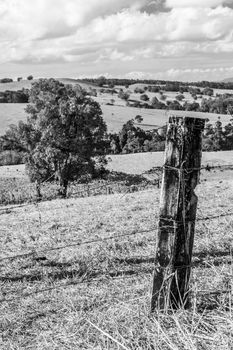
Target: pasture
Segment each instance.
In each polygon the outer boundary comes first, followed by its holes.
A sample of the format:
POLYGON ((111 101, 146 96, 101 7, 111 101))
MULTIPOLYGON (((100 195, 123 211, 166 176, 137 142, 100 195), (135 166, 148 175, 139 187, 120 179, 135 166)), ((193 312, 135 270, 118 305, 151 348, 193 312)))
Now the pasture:
POLYGON ((30 89, 32 84, 33 80, 32 81, 26 80, 21 80, 20 82, 16 81, 9 83, 0 83, 0 92, 3 92, 7 90, 14 91, 20 90, 23 89, 30 89))
POLYGON ((13 124, 17 124, 20 120, 25 121, 26 121, 27 116, 25 110, 26 104, 20 103, 13 103, 15 104, 7 103, 1 103, 0 106, 0 135, 3 135, 9 126, 9 125, 13 124))
MULTIPOLYGON (((94 87, 97 91, 97 97, 91 97, 100 104, 103 114, 103 118, 107 125, 108 131, 112 133, 120 131, 124 123, 131 119, 135 119, 136 115, 141 115, 143 119, 142 123, 137 125, 145 130, 149 130, 160 127, 166 124, 169 115, 185 116, 207 118, 209 119, 210 123, 215 123, 220 116, 223 126, 230 122, 231 117, 228 115, 222 115, 211 113, 193 112, 151 109, 127 107, 125 101, 119 98, 116 94, 112 95, 108 93, 100 93, 100 88, 83 82, 79 83, 75 79, 61 78, 59 80, 65 84, 72 84, 70 85, 80 84, 83 88, 88 90, 94 87), (112 98, 114 101, 114 105, 108 105, 108 103, 112 103, 112 98)), ((10 104, 0 103, 0 135, 4 134, 7 128, 11 124, 17 124, 19 120, 25 121, 27 117, 25 110, 26 104, 10 104)), ((32 81, 24 80, 18 82, 0 84, 0 91, 11 90, 16 90, 24 88, 30 88, 32 81)), ((140 100, 140 94, 136 94, 133 92, 136 86, 143 87, 143 84, 135 84, 128 87, 131 92, 131 99, 140 100)), ((173 92, 165 92, 168 100, 174 100, 177 94, 173 92)), ((188 93, 184 93, 185 97, 184 101, 191 102, 191 95, 188 93)), ((151 99, 155 95, 159 100, 159 94, 146 92, 151 99)), ((218 93, 225 91, 217 91, 216 89, 215 94, 218 93)), ((124 91, 128 89, 123 87, 124 91)), ((119 90, 118 86, 115 90, 119 90)), ((233 91, 230 90, 225 92, 233 91)))
POLYGON ((49 201, 1 212, 0 231, 0 245, 5 248, 0 251, 1 274, 0 279, 1 290, 0 295, 1 328, 0 347, 5 350, 16 349, 50 350, 59 349, 91 349, 166 350, 170 349, 200 350, 231 350, 233 329, 232 312, 232 254, 233 242, 232 233, 233 225, 232 206, 233 190, 232 170, 211 172, 203 171, 200 184, 196 192, 199 197, 198 219, 195 238, 191 287, 193 295, 193 304, 189 311, 181 310, 177 313, 149 315, 150 299, 156 240, 156 227, 158 212, 160 190, 155 187, 135 193, 49 201), (24 253, 30 254, 12 259, 2 259, 24 253))
MULTIPOLYGON (((141 153, 118 155, 111 155, 107 157, 108 161, 107 169, 111 171, 118 172, 122 172, 128 174, 142 174, 148 171, 154 167, 159 167, 163 166, 164 158, 164 152, 150 152, 146 153, 141 153)), ((202 165, 205 166, 208 164, 210 166, 225 166, 233 164, 233 151, 220 151, 216 152, 202 152, 202 165)), ((3 166, 0 167, 0 178, 26 178, 25 167, 22 163, 21 165, 3 166)))
MULTIPOLYGON (((138 108, 114 105, 107 105, 102 103, 100 97, 98 99, 100 103, 103 114, 103 118, 106 123, 108 128, 108 132, 119 132, 121 129, 124 123, 131 119, 134 119, 139 113, 143 118, 143 122, 137 125, 145 130, 149 130, 160 127, 166 124, 168 120, 168 116, 173 114, 179 116, 187 116, 194 117, 209 118, 211 123, 215 123, 218 119, 219 116, 224 126, 225 125, 230 122, 231 117, 228 115, 221 115, 210 113, 193 112, 177 111, 168 111, 164 110, 150 109, 138 108)), ((25 110, 26 104, 16 104, 0 103, 0 135, 3 135, 7 128, 11 124, 17 124, 20 120, 25 121, 27 117, 25 110)))

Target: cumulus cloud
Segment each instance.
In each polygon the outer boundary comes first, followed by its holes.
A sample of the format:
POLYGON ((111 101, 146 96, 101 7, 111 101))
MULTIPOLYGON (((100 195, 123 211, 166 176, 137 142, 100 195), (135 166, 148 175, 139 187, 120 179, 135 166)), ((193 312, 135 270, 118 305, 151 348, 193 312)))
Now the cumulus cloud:
POLYGON ((232 0, 166 0, 166 6, 172 8, 198 8, 196 7, 203 8, 213 8, 221 5, 232 6, 232 0))
POLYGON ((170 68, 169 70, 156 72, 157 73, 150 73, 139 71, 134 71, 127 73, 124 77, 131 79, 156 79, 175 80, 180 79, 184 81, 196 81, 199 76, 199 80, 203 80, 207 79, 214 80, 221 80, 226 74, 233 75, 233 66, 230 67, 223 67, 201 68, 190 68, 184 69, 170 68))
POLYGON ((233 15, 233 11, 227 8, 205 9, 195 8, 191 9, 183 8, 181 9, 174 9, 168 13, 150 14, 127 10, 104 18, 98 18, 93 21, 87 26, 83 28, 77 33, 76 40, 81 43, 88 42, 105 42, 114 41, 118 42, 131 41, 148 41, 152 42, 167 41, 195 41, 216 40, 226 38, 232 31, 233 15))
MULTIPOLYGON (((77 0, 0 0, 0 63, 11 62, 25 64, 55 64, 74 63, 95 68, 95 65, 115 64, 125 66, 144 64, 147 68, 147 62, 152 63, 164 58, 179 59, 182 65, 185 57, 199 57, 200 61, 204 55, 209 55, 210 60, 225 54, 229 55, 233 53, 233 17, 232 0, 91 0, 85 1, 77 0)), ((183 74, 178 68, 174 68, 178 74, 183 74)))
POLYGON ((1 19, 0 26, 0 34, 6 36, 10 39, 15 39, 19 37, 26 39, 33 39, 55 37, 59 37, 65 35, 72 34, 74 30, 81 26, 85 25, 94 18, 108 15, 120 11, 125 8, 129 8, 135 10, 139 9, 147 4, 148 0, 93 0, 86 1, 81 0, 10 0, 0 0, 0 15, 1 19))

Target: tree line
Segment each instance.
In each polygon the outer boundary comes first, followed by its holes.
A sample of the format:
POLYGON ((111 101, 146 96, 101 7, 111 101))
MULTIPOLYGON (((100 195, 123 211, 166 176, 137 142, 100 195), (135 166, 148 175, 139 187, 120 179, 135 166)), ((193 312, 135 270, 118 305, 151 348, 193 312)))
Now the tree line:
POLYGON ((27 89, 24 89, 15 91, 8 90, 1 92, 0 93, 0 103, 28 103, 29 101, 29 90, 27 89))
MULTIPOLYGON (((122 129, 119 133, 109 134, 109 140, 107 153, 112 154, 121 154, 134 153, 149 152, 164 151, 165 147, 166 133, 166 125, 158 129, 150 130, 146 131, 135 124, 143 120, 141 116, 136 116, 135 119, 130 120, 123 125, 122 129)), ((206 125, 203 137, 203 151, 216 151, 233 150, 233 123, 231 122, 224 126, 219 118, 216 123, 213 124, 208 122, 208 118, 206 121, 206 125)))
POLYGON ((106 85, 111 87, 118 86, 128 86, 134 84, 160 85, 165 86, 166 91, 179 91, 183 87, 187 87, 192 86, 202 88, 206 88, 206 87, 214 89, 226 89, 233 90, 233 82, 216 82, 208 81, 192 82, 170 81, 166 80, 148 79, 124 79, 112 78, 108 78, 101 76, 97 78, 88 78, 78 79, 77 81, 88 83, 101 87, 106 85))

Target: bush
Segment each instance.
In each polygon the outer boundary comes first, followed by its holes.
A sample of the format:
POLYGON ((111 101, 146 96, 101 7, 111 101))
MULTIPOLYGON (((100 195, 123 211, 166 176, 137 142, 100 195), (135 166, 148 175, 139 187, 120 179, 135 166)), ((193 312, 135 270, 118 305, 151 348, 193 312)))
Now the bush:
POLYGON ((0 83, 9 83, 13 82, 13 79, 7 78, 2 78, 4 79, 0 79, 0 83))
POLYGON ((30 74, 27 78, 27 80, 33 80, 33 76, 31 75, 30 74))
POLYGON ((15 151, 13 150, 8 150, 0 152, 0 164, 1 166, 8 165, 14 165, 23 164, 24 162, 24 153, 15 151))
POLYGON ((185 98, 183 94, 180 94, 175 97, 177 101, 181 101, 185 98))
POLYGON ((140 100, 144 101, 148 101, 149 99, 149 98, 147 94, 143 94, 140 96, 140 100))

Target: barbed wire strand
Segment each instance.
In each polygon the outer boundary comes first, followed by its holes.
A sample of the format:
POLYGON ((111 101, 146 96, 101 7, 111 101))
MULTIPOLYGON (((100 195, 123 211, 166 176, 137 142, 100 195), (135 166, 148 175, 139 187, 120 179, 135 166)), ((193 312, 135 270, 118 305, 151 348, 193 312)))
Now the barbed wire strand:
POLYGON ((118 239, 124 237, 130 236, 134 236, 138 234, 148 233, 152 232, 157 228, 155 227, 152 228, 148 230, 137 231, 129 233, 125 233, 120 235, 114 235, 102 238, 84 241, 82 242, 80 241, 65 245, 57 247, 53 247, 42 250, 37 251, 33 251, 21 254, 14 255, 9 257, 4 257, 0 259, 0 263, 1 262, 5 260, 12 260, 23 257, 29 257, 35 255, 40 255, 47 252, 59 250, 72 247, 78 246, 85 245, 102 242, 113 239, 118 239))
MULTIPOLYGON (((157 229, 158 229, 158 224, 152 228, 148 230, 145 230, 125 233, 120 235, 114 235, 102 238, 85 241, 77 241, 79 242, 74 241, 73 243, 57 247, 53 247, 42 250, 36 251, 37 250, 25 253, 19 254, 18 254, 7 257, 0 258, 0 262, 7 260, 13 260, 19 258, 26 257, 35 256, 52 251, 61 250, 67 248, 84 245, 97 243, 102 242, 113 239, 118 239, 124 237, 130 236, 134 236, 138 234, 148 233, 152 232, 157 229)), ((212 216, 200 217, 196 219, 197 222, 201 221, 205 221, 217 219, 224 217, 233 216, 233 212, 228 212, 230 213, 225 213, 212 216)), ((172 222, 178 224, 183 224, 183 221, 179 221, 174 219, 163 218, 168 222, 172 222)), ((175 228, 174 227, 173 223, 172 225, 163 225, 163 227, 171 228, 175 228)), ((188 222, 195 222, 195 220, 192 221, 188 220, 188 222)), ((157 220, 159 217, 156 217, 157 220)))
MULTIPOLYGON (((233 171, 233 166, 232 164, 226 165, 219 165, 211 166, 207 164, 206 166, 201 166, 203 167, 197 168, 183 169, 184 172, 188 172, 202 170, 206 170, 208 171, 212 169, 231 169, 231 167, 233 171)), ((39 204, 37 203, 42 201, 35 200, 31 202, 23 204, 16 205, 9 207, 0 208, 0 215, 3 215, 7 213, 7 211, 25 207, 28 207, 32 205, 39 204)), ((70 193, 70 196, 78 195, 80 194, 98 190, 102 188, 107 188, 112 186, 112 184, 106 184, 95 187, 90 187, 89 189, 85 189, 72 193, 70 193)), ((168 170, 175 170, 180 171, 180 168, 176 167, 173 167, 165 165, 164 166, 154 167, 154 169, 158 171, 162 171, 164 168, 168 170)), ((150 173, 145 172, 141 174, 144 175, 150 175, 150 173)), ((123 197, 130 191, 127 189, 126 193, 123 193, 123 197)), ((159 176, 156 180, 157 180, 161 179, 160 178, 159 176)), ((118 183, 114 183, 115 186, 118 183)), ((122 184, 122 182, 119 183, 122 184)))

